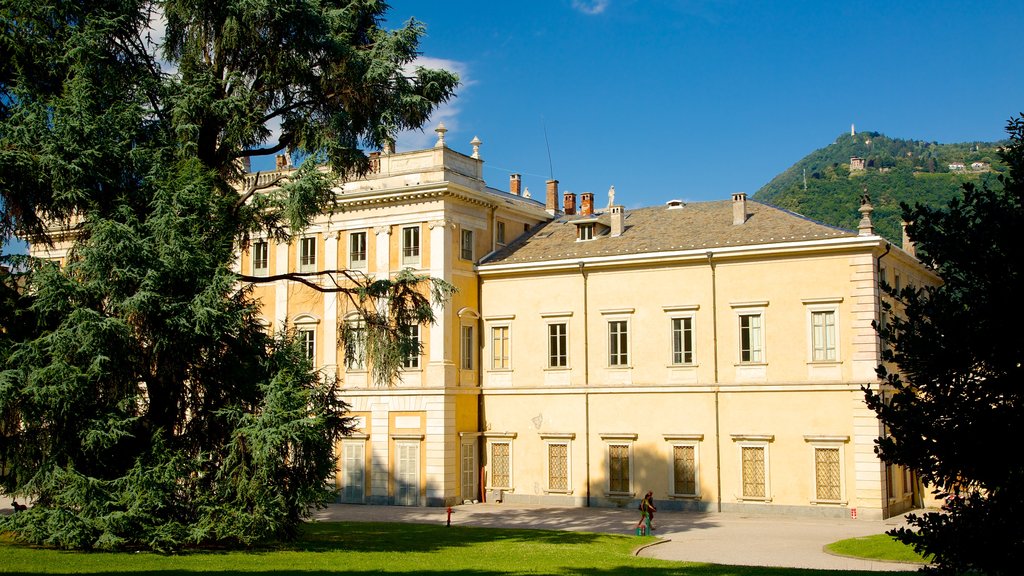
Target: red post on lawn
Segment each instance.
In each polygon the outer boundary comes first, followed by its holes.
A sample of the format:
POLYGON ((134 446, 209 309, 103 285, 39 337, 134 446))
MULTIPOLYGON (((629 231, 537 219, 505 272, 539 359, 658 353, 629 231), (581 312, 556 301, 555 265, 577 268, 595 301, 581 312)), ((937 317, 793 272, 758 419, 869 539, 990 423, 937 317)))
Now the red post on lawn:
POLYGON ((451 526, 451 520, 452 508, 449 506, 447 509, 447 521, 446 526, 449 527, 451 526))

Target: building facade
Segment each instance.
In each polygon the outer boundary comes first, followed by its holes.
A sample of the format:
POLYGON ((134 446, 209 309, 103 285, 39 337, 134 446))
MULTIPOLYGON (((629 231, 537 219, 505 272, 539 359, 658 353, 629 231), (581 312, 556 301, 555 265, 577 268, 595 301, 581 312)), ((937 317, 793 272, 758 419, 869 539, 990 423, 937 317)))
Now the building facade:
MULTIPOLYGON (((884 465, 873 453, 874 440, 885 431, 863 401, 862 386, 877 388, 880 345, 871 322, 884 320, 878 283, 930 285, 939 280, 915 259, 911 247, 895 247, 872 231, 868 203, 858 231, 835 229, 737 195, 730 200, 626 209, 610 193, 602 210, 591 193, 559 195, 558 181, 547 181, 544 202, 532 199, 515 173, 506 192, 486 185, 478 139, 470 156, 447 147, 442 126, 433 149, 375 155, 370 174, 335 188, 336 206, 288 243, 258 237, 238 256, 237 271, 256 276, 337 269, 379 278, 408 268, 450 282, 458 290, 433 325, 416 329, 423 353, 408 359, 399 381, 387 386, 372 381, 364 361, 345 362, 339 327, 357 318, 347 298, 284 279, 254 287, 268 330, 295 329, 318 369, 341 380, 343 399, 350 404, 358 430, 338 443, 336 485, 340 502, 437 506, 484 500, 572 506, 632 506, 649 489, 660 509, 735 510, 804 515, 886 517, 920 505, 925 499, 912 473, 884 465)), ((67 242, 31 246, 35 256, 63 259, 67 242)), ((249 178, 267 183, 291 168, 283 161, 273 173, 251 174, 249 178)))
MULTIPOLYGON (((366 362, 345 363, 339 325, 359 319, 345 295, 324 293, 294 281, 284 280, 255 285, 254 296, 261 301, 264 320, 270 330, 294 328, 320 371, 341 378, 343 397, 357 421, 357 432, 341 441, 337 448, 339 500, 343 502, 408 505, 441 505, 459 502, 480 492, 475 450, 462 450, 461 439, 474 443, 479 425, 480 392, 476 345, 479 327, 479 291, 476 261, 549 217, 542 204, 485 186, 478 150, 470 157, 446 147, 441 130, 435 148, 402 153, 386 152, 374 157, 371 174, 337 187, 334 214, 324 214, 288 244, 258 238, 240 257, 238 265, 241 274, 263 276, 318 270, 348 270, 371 277, 392 275, 406 268, 447 281, 458 289, 446 307, 436 311, 437 324, 416 328, 423 354, 407 358, 400 379, 389 386, 372 381, 366 362)), ((272 180, 280 174, 272 172, 249 177, 272 180)), ((281 164, 277 172, 291 169, 281 164)))
POLYGON ((862 386, 876 387, 880 345, 871 322, 880 318, 880 273, 891 283, 932 283, 938 281, 908 253, 872 233, 869 204, 857 233, 831 228, 736 194, 731 201, 668 205, 627 211, 611 202, 605 212, 589 211, 594 199, 583 197, 581 214, 565 214, 479 264, 485 364, 481 382, 487 490, 506 501, 599 506, 629 506, 651 489, 661 509, 748 511, 804 515, 886 517, 920 505, 923 497, 911 473, 883 465, 873 453, 874 441, 882 432, 875 416, 864 404, 862 386))

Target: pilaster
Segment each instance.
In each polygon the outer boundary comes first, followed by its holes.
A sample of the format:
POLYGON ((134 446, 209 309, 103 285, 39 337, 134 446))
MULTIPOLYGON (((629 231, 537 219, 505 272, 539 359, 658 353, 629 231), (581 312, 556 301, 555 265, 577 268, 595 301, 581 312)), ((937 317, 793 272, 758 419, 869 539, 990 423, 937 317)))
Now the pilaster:
MULTIPOLYGON (((337 361, 338 355, 338 294, 334 292, 325 292, 324 297, 323 342, 323 367, 329 379, 337 375, 338 369, 337 361)), ((325 234, 324 267, 328 270, 338 269, 338 251, 339 231, 331 230, 325 234)))
MULTIPOLYGON (((275 330, 279 329, 286 324, 288 317, 288 281, 279 281, 275 283, 275 316, 273 321, 275 330)), ((288 274, 289 270, 289 261, 290 243, 277 242, 274 247, 275 251, 275 258, 274 275, 288 274)))
POLYGON ((866 519, 881 519, 888 504, 885 492, 885 465, 874 452, 875 440, 881 435, 882 427, 874 412, 868 408, 864 400, 863 392, 858 390, 851 393, 854 438, 853 436, 855 497, 849 506, 858 508, 858 517, 866 519))
POLYGON ((371 462, 370 467, 371 475, 370 494, 367 502, 371 504, 390 504, 390 496, 388 492, 390 475, 389 470, 389 450, 390 442, 389 413, 390 407, 387 402, 371 404, 371 462))
MULTIPOLYGON (((430 326, 429 355, 428 360, 427 381, 431 386, 442 387, 455 384, 456 372, 453 360, 453 328, 452 316, 445 307, 435 307, 434 311, 437 322, 430 326)), ((452 263, 454 222, 449 219, 440 219, 428 222, 430 238, 430 263, 429 276, 450 281, 452 263)))
POLYGON ((375 236, 376 272, 378 276, 387 277, 390 273, 390 244, 391 226, 378 226, 373 229, 375 236))

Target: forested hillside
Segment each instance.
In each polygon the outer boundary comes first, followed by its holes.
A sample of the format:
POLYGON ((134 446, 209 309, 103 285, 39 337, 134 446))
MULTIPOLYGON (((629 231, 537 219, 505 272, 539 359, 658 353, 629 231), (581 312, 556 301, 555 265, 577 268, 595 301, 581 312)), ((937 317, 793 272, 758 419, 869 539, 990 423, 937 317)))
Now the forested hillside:
POLYGON ((753 198, 829 224, 854 230, 859 220, 859 198, 866 188, 875 209, 872 218, 877 232, 894 241, 900 238, 900 202, 933 206, 945 206, 949 200, 960 193, 963 182, 985 183, 998 187, 997 175, 1006 169, 1000 158, 999 149, 1006 142, 945 144, 889 138, 875 131, 841 135, 834 143, 813 152, 776 177, 758 191, 753 198), (864 169, 850 168, 853 157, 863 159, 864 169))

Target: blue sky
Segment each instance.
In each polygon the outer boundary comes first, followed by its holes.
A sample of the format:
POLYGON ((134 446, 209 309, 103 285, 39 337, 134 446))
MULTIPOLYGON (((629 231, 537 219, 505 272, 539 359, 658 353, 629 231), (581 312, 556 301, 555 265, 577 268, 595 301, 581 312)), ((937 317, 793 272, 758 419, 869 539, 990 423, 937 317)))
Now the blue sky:
POLYGON ((889 136, 946 143, 1001 140, 1006 119, 1024 111, 1024 63, 1017 35, 1024 31, 1024 2, 884 1, 845 2, 702 0, 391 0, 390 28, 413 16, 428 27, 421 44, 423 64, 456 70, 464 81, 456 98, 437 112, 425 131, 401 136, 399 151, 433 145, 436 122, 445 122, 449 147, 469 154, 474 135, 483 140, 484 176, 490 185, 507 191, 509 173, 518 172, 536 199, 543 197, 544 181, 554 175, 562 191, 593 192, 600 207, 610 186, 615 185, 617 202, 629 208, 659 204, 671 199, 690 201, 727 199, 732 192, 752 193, 811 151, 826 145, 855 124, 857 131, 878 131, 889 136))
POLYGON ((949 143, 1003 139, 1006 119, 1024 110, 1024 61, 1017 36, 1024 28, 1024 2, 776 2, 633 0, 446 1, 392 0, 391 22, 394 26, 412 16, 426 24, 427 34, 421 44, 425 63, 457 70, 465 81, 456 99, 437 114, 424 134, 405 135, 399 142, 399 150, 432 144, 437 119, 446 123, 448 146, 469 154, 471 138, 480 137, 488 184, 507 190, 509 172, 519 172, 536 199, 543 195, 544 181, 553 173, 563 191, 594 192, 600 206, 610 185, 616 186, 616 201, 630 207, 659 204, 674 198, 690 201, 725 199, 738 190, 752 194, 778 173, 855 125, 858 131, 877 131, 893 137, 949 143))

